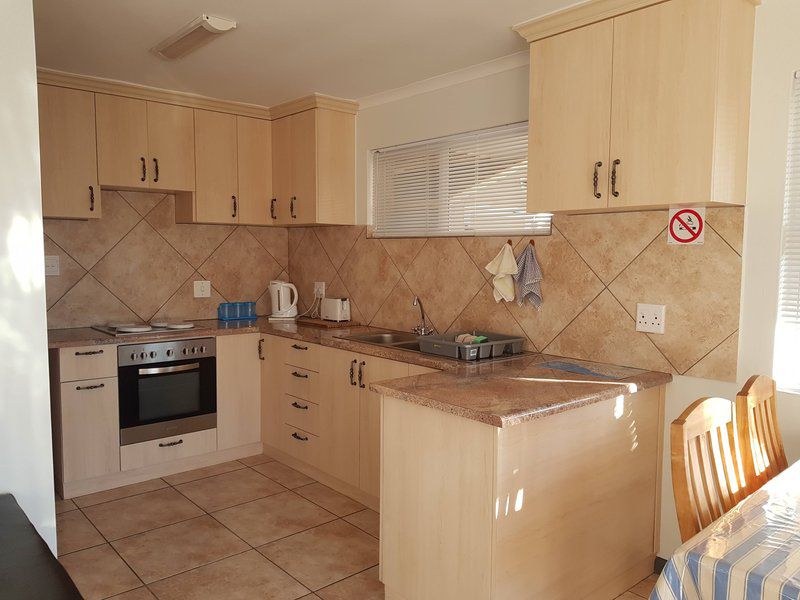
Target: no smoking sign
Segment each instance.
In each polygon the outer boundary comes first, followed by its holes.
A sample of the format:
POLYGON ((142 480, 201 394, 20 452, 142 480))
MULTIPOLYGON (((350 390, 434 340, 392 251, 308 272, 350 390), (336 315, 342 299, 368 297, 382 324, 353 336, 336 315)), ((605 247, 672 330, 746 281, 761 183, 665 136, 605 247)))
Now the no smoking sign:
POLYGON ((705 208, 687 208, 683 209, 669 209, 668 234, 667 238, 668 244, 687 245, 700 245, 704 243, 705 216, 705 208))

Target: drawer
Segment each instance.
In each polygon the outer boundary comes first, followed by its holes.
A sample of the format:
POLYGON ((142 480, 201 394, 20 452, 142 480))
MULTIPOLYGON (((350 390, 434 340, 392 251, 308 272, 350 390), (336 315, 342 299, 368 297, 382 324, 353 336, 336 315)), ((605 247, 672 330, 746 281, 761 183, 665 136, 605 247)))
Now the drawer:
POLYGON ((320 363, 320 346, 316 344, 312 344, 295 340, 287 339, 283 341, 285 345, 284 352, 285 362, 290 365, 304 368, 313 371, 318 372, 320 363))
POLYGON ((60 381, 65 382, 113 377, 117 377, 117 354, 115 345, 96 345, 92 346, 63 348, 59 349, 59 361, 60 381))
POLYGON ((284 398, 283 413, 285 423, 299 428, 315 435, 319 435, 319 407, 314 403, 287 395, 284 398))
POLYGON ((167 462, 183 458, 214 452, 217 448, 216 429, 211 429, 173 436, 124 446, 120 448, 121 467, 122 471, 134 469, 167 462))
POLYGON ((284 434, 282 442, 282 449, 294 457, 308 464, 316 466, 319 461, 319 437, 289 424, 284 424, 284 434))
POLYGON ((300 399, 307 400, 318 403, 318 390, 319 374, 303 368, 290 365, 284 365, 283 370, 283 383, 285 393, 300 399))

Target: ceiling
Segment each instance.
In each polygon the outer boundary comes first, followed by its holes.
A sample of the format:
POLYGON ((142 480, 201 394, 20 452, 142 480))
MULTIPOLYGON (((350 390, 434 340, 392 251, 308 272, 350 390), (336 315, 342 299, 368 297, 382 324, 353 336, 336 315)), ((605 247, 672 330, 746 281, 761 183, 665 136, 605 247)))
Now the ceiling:
POLYGON ((314 92, 356 99, 525 50, 525 42, 509 28, 515 24, 575 3, 571 0, 372 0, 34 0, 37 60, 41 67, 269 106, 314 92), (183 59, 163 61, 148 50, 202 13, 238 20, 238 29, 223 35, 183 59))

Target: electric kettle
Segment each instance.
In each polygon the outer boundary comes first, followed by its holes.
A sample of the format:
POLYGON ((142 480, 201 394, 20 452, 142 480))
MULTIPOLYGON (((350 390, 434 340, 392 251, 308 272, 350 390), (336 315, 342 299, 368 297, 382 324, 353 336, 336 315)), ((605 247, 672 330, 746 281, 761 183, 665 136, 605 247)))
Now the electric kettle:
POLYGON ((296 287, 292 284, 287 282, 277 280, 270 282, 269 286, 272 308, 271 318, 295 318, 298 314, 297 304, 298 300, 298 292, 296 287))

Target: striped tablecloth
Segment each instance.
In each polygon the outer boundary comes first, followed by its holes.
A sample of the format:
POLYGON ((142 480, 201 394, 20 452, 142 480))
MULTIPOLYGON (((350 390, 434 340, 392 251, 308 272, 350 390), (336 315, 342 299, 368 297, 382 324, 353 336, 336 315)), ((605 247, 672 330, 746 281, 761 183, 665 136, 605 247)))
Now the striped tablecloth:
POLYGON ((649 600, 800 600, 800 462, 795 464, 680 547, 666 565, 649 600))

